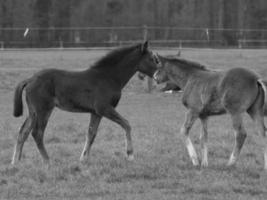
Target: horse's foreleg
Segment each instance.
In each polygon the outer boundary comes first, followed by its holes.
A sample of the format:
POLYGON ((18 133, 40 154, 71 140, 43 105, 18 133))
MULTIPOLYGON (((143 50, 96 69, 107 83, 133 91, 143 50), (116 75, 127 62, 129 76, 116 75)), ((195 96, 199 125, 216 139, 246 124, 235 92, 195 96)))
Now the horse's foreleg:
POLYGON ((103 117, 104 116, 114 122, 118 124, 125 130, 126 134, 126 148, 127 156, 128 160, 132 160, 134 159, 133 152, 133 148, 131 136, 131 128, 129 122, 125 119, 112 107, 108 108, 107 107, 103 113, 103 117))
POLYGON ((206 167, 208 166, 208 146, 207 148, 208 135, 207 126, 208 118, 200 118, 202 126, 202 131, 200 136, 201 146, 202 155, 201 166, 206 167))
POLYGON ((92 145, 95 139, 100 122, 102 117, 98 115, 94 114, 91 114, 91 117, 88 132, 86 136, 86 141, 84 147, 84 148, 80 157, 80 161, 84 161, 88 156, 92 145))
POLYGON ((232 119, 233 127, 235 131, 235 143, 234 148, 230 157, 227 165, 230 166, 234 165, 236 162, 241 151, 243 145, 246 138, 247 134, 244 128, 242 120, 242 116, 241 114, 231 115, 232 119))
POLYGON ((21 159, 22 151, 24 143, 28 137, 28 136, 32 129, 32 120, 30 116, 24 121, 24 122, 20 129, 19 134, 17 140, 17 142, 15 146, 13 155, 11 164, 15 164, 16 161, 21 159))
POLYGON ((186 116, 185 122, 181 128, 180 133, 183 136, 185 136, 185 144, 189 155, 191 159, 194 166, 200 165, 199 164, 199 162, 197 154, 192 142, 189 136, 189 132, 193 124, 198 117, 199 116, 195 114, 191 111, 189 111, 186 116))

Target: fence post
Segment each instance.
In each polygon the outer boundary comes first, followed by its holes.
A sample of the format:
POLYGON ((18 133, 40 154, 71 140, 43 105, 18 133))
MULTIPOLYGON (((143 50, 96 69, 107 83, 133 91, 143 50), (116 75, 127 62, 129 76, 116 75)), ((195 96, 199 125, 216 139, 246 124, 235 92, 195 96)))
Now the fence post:
MULTIPOLYGON (((148 77, 147 78, 147 89, 148 93, 151 93, 152 89, 153 82, 152 78, 148 77)), ((143 28, 143 40, 146 41, 147 41, 148 37, 148 30, 147 25, 144 25, 143 28)))
POLYGON ((238 48, 241 49, 242 49, 242 40, 240 39, 238 39, 238 48))
POLYGON ((205 30, 208 44, 210 47, 210 36, 209 29, 207 27, 206 30, 205 30))
POLYGON ((1 46, 1 50, 4 50, 4 41, 0 41, 1 46))
POLYGON ((206 28, 206 33, 207 41, 209 42, 210 41, 210 37, 209 30, 210 29, 206 28))
POLYGON ((64 48, 63 43, 64 42, 60 39, 59 43, 60 45, 60 49, 63 49, 64 48))
POLYGON ((143 40, 146 41, 148 37, 148 32, 147 25, 144 25, 143 28, 143 40))

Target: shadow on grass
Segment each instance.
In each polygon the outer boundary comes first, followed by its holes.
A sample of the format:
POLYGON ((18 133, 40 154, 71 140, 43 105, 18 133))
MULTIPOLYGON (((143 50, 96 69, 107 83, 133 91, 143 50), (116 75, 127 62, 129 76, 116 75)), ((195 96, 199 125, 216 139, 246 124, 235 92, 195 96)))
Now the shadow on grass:
POLYGON ((218 165, 212 165, 205 169, 206 171, 211 170, 217 172, 221 172, 219 173, 225 172, 234 177, 239 179, 243 177, 250 178, 248 179, 253 179, 255 180, 260 179, 262 173, 264 173, 266 172, 262 169, 257 169, 253 168, 253 169, 248 168, 244 168, 240 166, 236 166, 218 165))
POLYGON ((4 176, 10 177, 11 176, 15 176, 19 171, 20 170, 16 167, 12 166, 8 167, 4 167, 6 168, 0 170, 1 175, 4 176))

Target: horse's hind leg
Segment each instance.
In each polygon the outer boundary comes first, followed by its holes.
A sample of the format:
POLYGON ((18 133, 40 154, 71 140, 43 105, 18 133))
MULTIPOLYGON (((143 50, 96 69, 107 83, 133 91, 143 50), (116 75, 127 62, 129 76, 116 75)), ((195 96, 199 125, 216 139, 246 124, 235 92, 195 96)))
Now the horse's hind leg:
POLYGON ((261 109, 255 109, 255 107, 253 107, 248 110, 248 114, 250 115, 254 122, 257 129, 260 134, 261 135, 263 136, 263 140, 260 140, 263 142, 264 150, 264 169, 267 170, 267 139, 266 132, 266 128, 264 124, 264 118, 263 113, 261 109))
POLYGON ((84 161, 89 154, 90 149, 93 143, 97 133, 97 130, 98 128, 102 117, 98 115, 94 114, 91 114, 90 125, 89 123, 89 128, 88 132, 86 136, 86 140, 83 151, 80 158, 80 161, 84 161))
POLYGON ((199 116, 194 113, 195 112, 189 111, 186 116, 186 119, 183 125, 180 130, 180 134, 183 136, 185 136, 185 144, 189 155, 191 159, 194 166, 200 165, 199 164, 199 162, 197 154, 192 142, 189 136, 189 132, 193 124, 198 117, 199 116))
POLYGON ((49 162, 49 157, 45 148, 43 141, 44 132, 49 118, 51 113, 52 109, 48 111, 45 111, 47 112, 41 114, 37 114, 37 120, 34 127, 33 126, 32 135, 37 145, 39 151, 42 157, 44 162, 48 164, 49 162))
POLYGON ((21 159, 22 151, 24 143, 28 137, 29 134, 33 127, 33 116, 28 116, 26 120, 24 122, 20 129, 19 134, 17 140, 17 142, 15 146, 13 155, 11 164, 15 164, 16 160, 20 160, 21 159))
POLYGON ((240 153, 243 145, 246 138, 247 134, 244 128, 242 120, 242 114, 233 114, 235 115, 231 115, 232 119, 233 127, 235 131, 235 143, 234 148, 230 157, 227 165, 230 166, 234 165, 236 161, 237 160, 240 153))
POLYGON ((267 170, 267 140, 266 131, 265 133, 266 129, 264 123, 264 118, 261 116, 257 116, 255 117, 254 115, 254 120, 259 133, 263 136, 263 140, 260 140, 262 144, 261 146, 263 146, 264 158, 264 169, 267 170))

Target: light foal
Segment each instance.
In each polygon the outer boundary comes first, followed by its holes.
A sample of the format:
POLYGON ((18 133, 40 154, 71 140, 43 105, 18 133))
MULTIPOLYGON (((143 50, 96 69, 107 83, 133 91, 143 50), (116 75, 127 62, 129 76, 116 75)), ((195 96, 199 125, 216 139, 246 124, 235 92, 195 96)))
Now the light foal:
POLYGON ((171 81, 181 88, 184 92, 182 98, 182 102, 187 109, 185 121, 180 130, 181 135, 185 136, 185 145, 194 166, 200 165, 196 151, 189 136, 189 132, 196 119, 200 119, 202 126, 202 132, 200 137, 201 143, 201 153, 202 155, 201 166, 208 166, 208 149, 207 144, 208 136, 207 123, 210 116, 228 113, 231 117, 232 125, 235 131, 235 145, 228 162, 228 166, 235 165, 247 135, 246 131, 243 124, 243 114, 248 113, 253 120, 258 130, 263 137, 264 146, 264 167, 267 171, 267 148, 266 129, 264 123, 264 105, 266 90, 266 86, 260 79, 258 75, 251 71, 243 68, 234 68, 224 71, 216 71, 210 70, 203 66, 197 63, 178 58, 169 58, 158 55, 157 58, 160 64, 158 69, 154 75, 154 79, 159 83, 167 81, 171 81))

